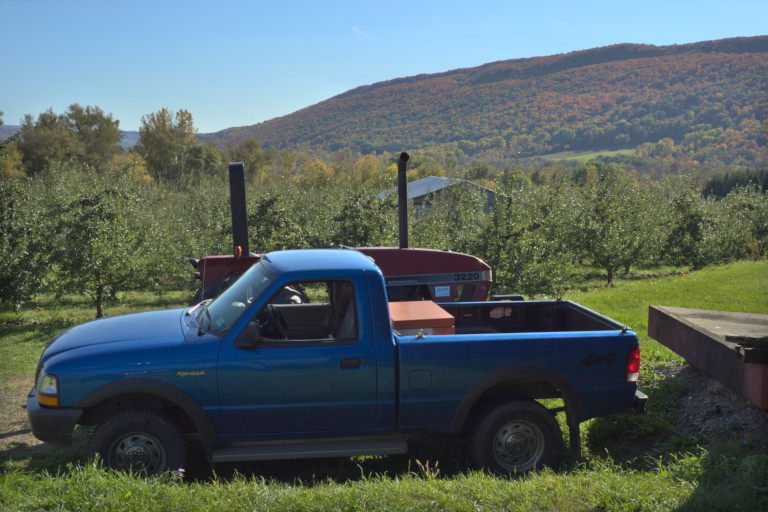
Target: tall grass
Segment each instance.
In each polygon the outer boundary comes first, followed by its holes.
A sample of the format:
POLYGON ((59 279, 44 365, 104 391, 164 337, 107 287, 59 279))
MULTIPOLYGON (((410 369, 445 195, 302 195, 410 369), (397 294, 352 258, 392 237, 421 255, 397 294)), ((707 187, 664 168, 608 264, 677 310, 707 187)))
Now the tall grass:
POLYGON ((13 510, 64 510, 75 511, 114 510, 144 512, 148 510, 205 510, 228 511, 258 510, 281 511, 370 510, 393 511, 446 511, 508 510, 531 511, 623 510, 670 510, 683 504, 693 496, 696 487, 687 481, 668 477, 679 470, 674 468, 628 476, 617 466, 604 465, 560 475, 549 471, 518 480, 504 480, 473 472, 446 479, 416 473, 393 477, 372 476, 348 483, 322 482, 313 485, 268 481, 258 477, 236 476, 230 479, 186 483, 169 479, 142 479, 131 475, 106 473, 89 466, 61 474, 30 476, 17 471, 3 475, 1 505, 13 510))
POLYGON ((150 510, 177 511, 242 511, 247 510, 292 511, 362 510, 385 511, 458 511, 497 510, 570 512, 575 511, 750 511, 765 510, 768 497, 763 489, 768 482, 768 457, 764 454, 720 453, 702 453, 683 455, 647 471, 631 472, 606 460, 559 474, 548 470, 520 479, 502 479, 471 471, 449 478, 442 478, 426 469, 393 477, 373 475, 346 482, 322 481, 310 484, 269 480, 256 476, 236 475, 230 478, 188 482, 176 477, 144 479, 134 475, 109 473, 91 466, 66 468, 63 473, 34 475, 13 470, 0 477, 0 506, 4 510, 31 511, 35 510, 102 511, 144 512, 150 510))

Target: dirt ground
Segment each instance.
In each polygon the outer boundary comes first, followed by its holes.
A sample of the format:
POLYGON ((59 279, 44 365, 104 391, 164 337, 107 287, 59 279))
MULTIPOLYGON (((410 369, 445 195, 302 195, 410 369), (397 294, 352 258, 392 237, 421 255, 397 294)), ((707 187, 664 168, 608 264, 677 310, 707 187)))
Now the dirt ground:
MULTIPOLYGON (((673 379, 684 384, 688 391, 680 401, 681 408, 676 427, 670 437, 689 435, 702 435, 702 445, 706 446, 707 440, 727 438, 738 441, 752 441, 757 449, 768 449, 768 412, 753 405, 743 398, 734 394, 722 384, 690 366, 669 365, 657 370, 666 379, 673 379)), ((37 440, 32 434, 26 415, 26 396, 32 385, 32 377, 6 379, 0 383, 0 462, 10 459, 20 461, 55 449, 37 440)))
POLYGON ((34 470, 40 467, 50 466, 51 463, 61 464, 79 457, 80 452, 85 453, 87 442, 85 432, 76 435, 71 449, 53 446, 38 440, 33 435, 26 415, 26 403, 27 395, 32 386, 34 380, 32 376, 6 378, 0 381, 0 474, 3 467, 13 467, 34 470))
POLYGON ((32 434, 26 415, 26 396, 32 386, 33 378, 29 377, 4 379, 0 384, 0 458, 5 458, 9 451, 22 451, 27 448, 42 444, 32 434))
POLYGON ((690 365, 679 366, 670 365, 663 368, 660 373, 667 379, 673 379, 684 384, 689 391, 680 400, 681 409, 673 436, 699 434, 708 439, 718 439, 727 438, 737 441, 753 442, 757 449, 768 449, 768 410, 762 409, 754 405, 746 399, 732 392, 723 384, 690 365))

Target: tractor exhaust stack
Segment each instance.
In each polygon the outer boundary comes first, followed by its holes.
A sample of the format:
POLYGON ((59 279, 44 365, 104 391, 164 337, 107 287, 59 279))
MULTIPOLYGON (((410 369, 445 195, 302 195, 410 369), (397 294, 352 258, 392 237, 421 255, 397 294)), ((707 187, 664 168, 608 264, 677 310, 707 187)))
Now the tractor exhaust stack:
POLYGON ((241 162, 234 162, 229 164, 230 193, 231 201, 232 230, 233 234, 233 249, 235 257, 248 256, 249 250, 246 204, 245 193, 244 164, 241 162))
POLYGON ((409 243, 408 238, 408 196, 407 165, 410 156, 405 152, 401 152, 398 162, 398 196, 399 218, 399 245, 400 249, 408 248, 409 243))

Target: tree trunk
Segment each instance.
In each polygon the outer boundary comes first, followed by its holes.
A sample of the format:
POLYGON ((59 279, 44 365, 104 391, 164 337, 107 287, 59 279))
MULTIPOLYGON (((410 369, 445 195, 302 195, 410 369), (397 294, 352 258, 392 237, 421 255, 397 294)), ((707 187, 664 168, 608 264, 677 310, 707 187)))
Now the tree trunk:
POLYGON ((96 314, 96 318, 100 318, 104 317, 103 308, 104 289, 102 286, 98 286, 96 290, 96 295, 95 299, 97 312, 96 314))

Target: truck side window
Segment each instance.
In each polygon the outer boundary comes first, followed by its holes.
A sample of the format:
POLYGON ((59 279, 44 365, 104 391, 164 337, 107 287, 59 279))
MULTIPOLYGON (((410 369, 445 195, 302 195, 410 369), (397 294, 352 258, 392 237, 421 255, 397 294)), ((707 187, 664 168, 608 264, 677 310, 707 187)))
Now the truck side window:
POLYGON ((261 332, 262 343, 284 343, 289 346, 297 344, 322 344, 335 343, 352 344, 358 341, 358 329, 354 283, 350 281, 335 280, 331 281, 305 281, 292 283, 277 292, 255 317, 261 332))

